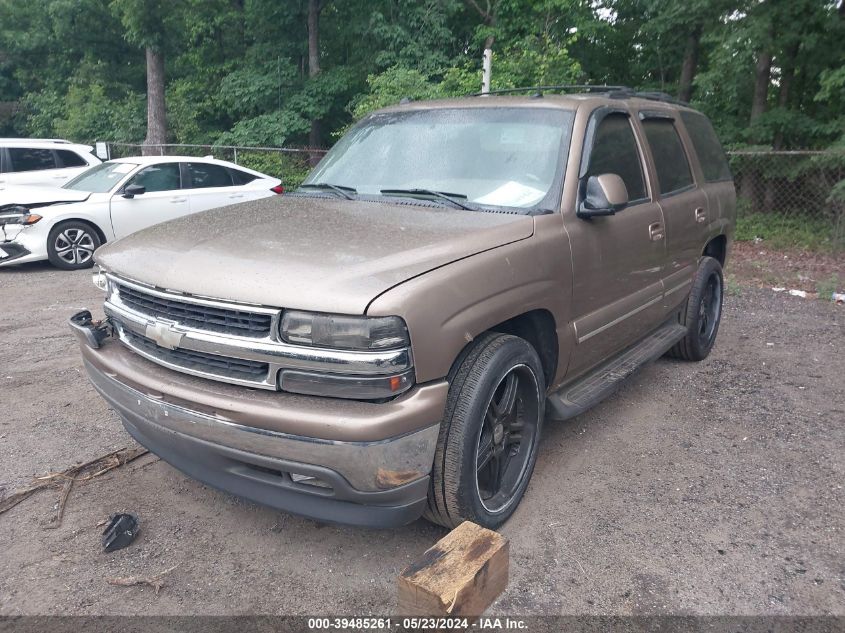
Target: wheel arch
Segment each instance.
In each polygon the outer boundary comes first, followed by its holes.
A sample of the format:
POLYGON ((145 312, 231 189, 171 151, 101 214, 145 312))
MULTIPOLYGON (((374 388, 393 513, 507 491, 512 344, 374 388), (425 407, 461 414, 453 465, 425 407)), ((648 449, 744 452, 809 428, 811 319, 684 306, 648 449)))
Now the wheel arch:
POLYGON ((555 319, 551 312, 545 309, 536 309, 516 316, 491 327, 488 331, 511 334, 527 341, 537 353, 542 365, 545 378, 546 385, 552 385, 557 370, 559 349, 555 319))
POLYGON ((702 252, 702 256, 714 257, 724 268, 727 256, 727 237, 723 233, 709 240, 702 252))
POLYGON ((106 234, 102 228, 94 221, 87 218, 75 216, 65 217, 58 220, 50 227, 50 234, 59 227, 64 224, 72 222, 77 222, 85 224, 91 227, 97 234, 101 245, 105 244, 107 240, 106 234))
POLYGON ((546 309, 535 309, 520 314, 492 326, 481 332, 465 345, 452 364, 448 376, 453 376, 463 361, 476 344, 479 338, 488 333, 509 334, 521 338, 530 344, 538 355, 542 365, 546 386, 551 385, 555 377, 558 366, 559 345, 555 319, 551 312, 546 309))

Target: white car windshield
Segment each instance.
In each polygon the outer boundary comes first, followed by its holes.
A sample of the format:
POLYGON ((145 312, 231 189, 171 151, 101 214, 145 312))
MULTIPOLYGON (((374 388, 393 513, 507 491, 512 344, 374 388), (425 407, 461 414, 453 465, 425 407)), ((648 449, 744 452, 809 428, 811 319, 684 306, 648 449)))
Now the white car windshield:
POLYGON ((570 139, 574 113, 556 108, 456 108, 419 109, 417 110, 377 114, 366 118, 341 139, 303 183, 315 187, 323 183, 355 189, 359 195, 401 195, 401 191, 424 190, 448 194, 461 200, 481 205, 527 208, 538 206, 550 195, 552 187, 562 170, 570 139))
POLYGON ((63 188, 94 193, 104 193, 108 192, 129 173, 135 169, 138 165, 134 163, 120 162, 106 162, 88 169, 63 185, 63 188))

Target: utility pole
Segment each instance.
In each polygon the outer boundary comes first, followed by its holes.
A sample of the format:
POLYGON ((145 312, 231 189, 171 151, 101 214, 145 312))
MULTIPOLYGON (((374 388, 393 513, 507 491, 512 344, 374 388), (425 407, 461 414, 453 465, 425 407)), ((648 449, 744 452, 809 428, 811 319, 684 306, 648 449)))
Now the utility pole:
POLYGON ((489 93, 491 84, 492 48, 485 48, 483 55, 483 69, 481 93, 485 94, 489 93))

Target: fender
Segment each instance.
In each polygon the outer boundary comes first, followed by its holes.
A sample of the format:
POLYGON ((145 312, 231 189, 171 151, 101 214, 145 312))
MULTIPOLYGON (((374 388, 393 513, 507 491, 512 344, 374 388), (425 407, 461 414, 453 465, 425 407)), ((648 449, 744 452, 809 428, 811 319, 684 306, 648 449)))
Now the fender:
POLYGON ((371 302, 366 314, 375 316, 398 315, 404 318, 410 332, 417 382, 423 383, 445 377, 461 351, 480 334, 507 320, 533 310, 544 309, 552 314, 557 332, 558 365, 553 384, 557 383, 565 371, 572 345, 570 303, 572 281, 568 244, 559 213, 535 217, 535 230, 533 236, 452 263, 400 284, 386 291, 371 302))

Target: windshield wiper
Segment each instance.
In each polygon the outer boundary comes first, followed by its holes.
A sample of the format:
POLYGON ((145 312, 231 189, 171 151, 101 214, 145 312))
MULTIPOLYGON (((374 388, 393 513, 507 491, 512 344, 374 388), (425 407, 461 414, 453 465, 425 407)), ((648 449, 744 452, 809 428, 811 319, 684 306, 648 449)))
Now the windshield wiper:
POLYGON ((322 183, 316 183, 302 184, 298 187, 302 189, 330 190, 349 200, 354 199, 352 194, 357 194, 357 190, 355 188, 342 185, 335 185, 335 184, 320 182, 322 183))
POLYGON ((461 202, 457 198, 467 199, 467 196, 463 194, 444 192, 421 188, 411 188, 409 189, 382 189, 381 194, 391 196, 389 195, 399 196, 403 195, 416 196, 426 196, 445 200, 455 205, 461 209, 475 211, 476 209, 461 202))

